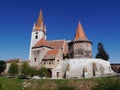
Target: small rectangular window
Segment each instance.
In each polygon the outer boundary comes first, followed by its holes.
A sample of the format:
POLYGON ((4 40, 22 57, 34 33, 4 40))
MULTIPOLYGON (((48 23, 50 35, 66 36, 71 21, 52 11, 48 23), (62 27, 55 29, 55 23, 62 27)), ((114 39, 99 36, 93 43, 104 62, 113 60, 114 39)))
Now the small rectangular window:
POLYGON ((59 64, 60 60, 57 60, 57 64, 59 64))
POLYGON ((38 61, 37 60, 37 58, 34 58, 34 62, 38 61))
POLYGON ((59 77, 59 72, 57 72, 57 77, 59 77))

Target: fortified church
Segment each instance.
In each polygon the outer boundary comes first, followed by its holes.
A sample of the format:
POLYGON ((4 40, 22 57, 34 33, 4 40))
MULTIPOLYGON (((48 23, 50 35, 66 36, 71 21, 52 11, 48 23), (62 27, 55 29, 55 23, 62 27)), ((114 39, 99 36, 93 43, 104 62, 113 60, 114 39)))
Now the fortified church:
POLYGON ((29 58, 30 62, 30 66, 38 68, 44 67, 48 69, 49 74, 48 75, 49 78, 57 79, 68 78, 81 78, 85 77, 85 78, 89 77, 106 75, 114 73, 113 72, 111 68, 109 62, 101 59, 93 59, 92 56, 92 43, 86 36, 82 27, 81 23, 79 22, 77 27, 75 36, 74 36, 73 40, 69 41, 69 42, 63 39, 64 40, 48 40, 46 39, 47 35, 46 25, 44 23, 42 12, 42 10, 40 10, 40 13, 37 22, 35 22, 33 28, 31 38, 30 53, 29 58))

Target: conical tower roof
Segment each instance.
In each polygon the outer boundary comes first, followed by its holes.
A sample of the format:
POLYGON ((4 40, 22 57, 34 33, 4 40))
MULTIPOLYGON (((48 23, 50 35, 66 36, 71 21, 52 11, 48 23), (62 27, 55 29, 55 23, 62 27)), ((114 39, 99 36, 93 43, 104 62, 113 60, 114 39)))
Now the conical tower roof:
POLYGON ((42 9, 41 8, 40 12, 37 22, 37 26, 45 25, 44 24, 42 12, 42 9))
POLYGON ((81 23, 79 21, 78 26, 76 30, 76 33, 74 39, 74 41, 81 40, 88 41, 87 37, 86 36, 82 27, 81 23))

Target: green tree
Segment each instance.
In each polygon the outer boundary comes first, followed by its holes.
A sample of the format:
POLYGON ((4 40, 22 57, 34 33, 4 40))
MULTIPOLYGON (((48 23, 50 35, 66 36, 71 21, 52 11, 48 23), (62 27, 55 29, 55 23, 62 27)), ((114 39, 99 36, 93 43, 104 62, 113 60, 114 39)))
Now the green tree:
POLYGON ((0 75, 6 68, 6 63, 4 61, 0 61, 0 75))
POLYGON ((10 66, 8 71, 10 75, 14 76, 18 74, 19 72, 19 68, 17 63, 16 62, 12 62, 10 66))
POLYGON ((29 67, 29 73, 30 77, 34 77, 32 76, 36 75, 37 70, 33 67, 29 67))
POLYGON ((48 71, 48 69, 44 67, 41 67, 38 71, 39 72, 37 74, 41 77, 43 77, 47 75, 48 71))
POLYGON ((24 62, 21 67, 21 74, 26 76, 30 75, 30 67, 28 63, 26 62, 24 62))
POLYGON ((109 60, 109 56, 105 50, 103 45, 100 41, 100 44, 99 42, 97 47, 98 49, 98 53, 96 54, 96 58, 100 58, 105 60, 108 61, 109 60))

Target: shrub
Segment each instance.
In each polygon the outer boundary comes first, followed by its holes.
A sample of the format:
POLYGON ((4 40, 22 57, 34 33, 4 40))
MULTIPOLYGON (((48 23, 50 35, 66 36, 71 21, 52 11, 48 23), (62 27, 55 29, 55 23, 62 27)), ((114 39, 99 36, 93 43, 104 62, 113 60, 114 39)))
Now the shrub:
POLYGON ((8 71, 11 76, 14 76, 18 74, 19 72, 18 73, 19 69, 18 71, 18 66, 16 62, 12 62, 10 66, 8 71))
POLYGON ((37 72, 35 68, 33 67, 29 67, 29 73, 30 77, 32 77, 37 74, 35 73, 37 72))
POLYGON ((0 61, 0 75, 6 68, 6 63, 4 61, 0 61))
POLYGON ((21 74, 20 77, 21 75, 27 77, 29 76, 32 77, 37 74, 37 70, 33 67, 32 67, 26 62, 24 62, 21 67, 21 74))
POLYGON ((30 67, 27 62, 24 62, 21 67, 21 75, 23 75, 28 76, 30 72, 30 67))
POLYGON ((37 71, 37 75, 40 75, 38 76, 43 77, 47 75, 48 71, 48 69, 44 67, 42 67, 37 71))

